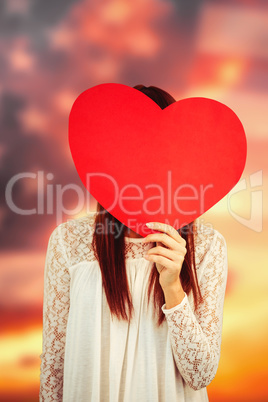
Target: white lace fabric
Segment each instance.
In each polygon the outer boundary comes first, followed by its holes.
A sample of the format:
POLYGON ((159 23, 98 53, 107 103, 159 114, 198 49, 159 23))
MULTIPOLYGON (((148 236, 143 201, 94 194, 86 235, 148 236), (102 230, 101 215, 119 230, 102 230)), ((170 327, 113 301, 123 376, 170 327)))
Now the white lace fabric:
MULTIPOLYGON (((195 313, 193 299, 191 293, 185 296, 181 303, 170 309, 166 309, 164 304, 162 308, 166 318, 166 331, 161 332, 172 352, 174 364, 178 372, 174 377, 174 382, 179 372, 181 380, 180 387, 187 387, 187 392, 183 393, 181 399, 173 399, 184 401, 208 401, 207 396, 202 391, 215 378, 220 356, 221 338, 223 319, 223 309, 228 269, 226 244, 223 236, 217 230, 201 225, 198 230, 195 241, 195 253, 198 281, 204 301, 195 313)), ((39 397, 40 401, 65 401, 77 400, 64 395, 64 369, 66 334, 71 298, 71 274, 83 261, 92 262, 96 260, 91 244, 95 214, 94 213, 85 217, 63 223, 55 228, 49 239, 46 257, 44 275, 43 324, 43 340, 40 373, 40 386, 39 397)), ((145 264, 143 257, 147 250, 152 247, 154 243, 142 243, 137 239, 126 238, 126 259, 134 264, 136 260, 145 264)), ((180 391, 177 384, 174 390, 174 398, 180 391)), ((113 401, 117 399, 95 399, 95 401, 113 401)), ((158 396, 161 402, 169 399, 158 396)), ((94 400, 88 397, 83 400, 78 398, 79 401, 94 400)), ((173 363, 167 360, 167 366, 171 367, 173 363)), ((166 389, 161 395, 168 392, 166 389)))

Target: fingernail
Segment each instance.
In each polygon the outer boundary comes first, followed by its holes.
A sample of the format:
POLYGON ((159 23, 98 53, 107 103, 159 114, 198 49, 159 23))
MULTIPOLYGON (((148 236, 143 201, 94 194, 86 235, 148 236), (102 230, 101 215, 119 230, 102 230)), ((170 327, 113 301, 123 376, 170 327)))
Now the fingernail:
POLYGON ((151 227, 153 226, 153 223, 146 223, 146 226, 150 228, 151 227))

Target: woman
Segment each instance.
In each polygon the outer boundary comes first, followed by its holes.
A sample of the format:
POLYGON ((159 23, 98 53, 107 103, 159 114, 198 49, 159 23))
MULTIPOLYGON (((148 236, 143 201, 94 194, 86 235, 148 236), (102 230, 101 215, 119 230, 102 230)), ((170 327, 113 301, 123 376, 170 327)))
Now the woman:
MULTIPOLYGON (((43 314, 43 347, 41 356, 40 391, 40 401, 149 402, 153 401, 167 402, 172 401, 189 402, 208 401, 206 386, 213 380, 217 371, 220 355, 223 308, 227 277, 227 253, 225 239, 217 230, 193 222, 177 231, 170 226, 157 221, 152 228, 159 231, 144 238, 123 225, 98 203, 96 211, 82 218, 74 219, 59 225, 50 236, 45 264, 43 314)), ((153 99, 162 109, 176 100, 160 88, 139 86, 134 87, 153 99)))

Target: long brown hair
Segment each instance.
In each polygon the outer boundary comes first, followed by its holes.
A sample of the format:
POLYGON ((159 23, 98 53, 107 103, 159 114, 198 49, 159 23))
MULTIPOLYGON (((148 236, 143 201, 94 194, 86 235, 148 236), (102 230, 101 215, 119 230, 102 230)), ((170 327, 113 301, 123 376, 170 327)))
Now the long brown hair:
MULTIPOLYGON (((101 269, 102 281, 108 304, 112 315, 122 319, 130 321, 133 315, 133 306, 127 278, 125 259, 125 232, 127 227, 119 221, 97 202, 97 212, 95 220, 95 229, 93 235, 92 244, 101 269), (98 231, 100 227, 110 229, 98 231), (128 312, 126 312, 126 304, 128 308, 128 312), (113 230, 110 230, 111 226, 113 230)), ((186 240, 186 244, 187 252, 185 256, 180 275, 182 286, 187 295, 192 291, 196 310, 202 298, 197 278, 195 260, 195 248, 194 239, 195 223, 194 221, 178 230, 179 234, 186 240)), ((154 265, 149 278, 148 291, 148 304, 153 290, 153 300, 155 312, 158 316, 158 325, 160 326, 164 320, 165 316, 161 308, 165 301, 163 290, 159 282, 159 274, 154 262, 154 265)), ((137 85, 133 87, 142 92, 152 99, 163 109, 176 101, 169 93, 155 86, 146 87, 142 85, 137 85)))

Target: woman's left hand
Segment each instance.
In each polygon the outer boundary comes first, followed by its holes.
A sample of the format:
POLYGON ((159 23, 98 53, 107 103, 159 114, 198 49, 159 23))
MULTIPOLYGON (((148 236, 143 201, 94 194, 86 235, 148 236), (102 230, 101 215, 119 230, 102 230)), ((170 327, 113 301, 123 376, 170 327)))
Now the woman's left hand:
POLYGON ((156 222, 150 222, 151 226, 150 227, 151 229, 160 231, 165 233, 154 233, 146 236, 143 241, 146 242, 156 242, 156 246, 148 250, 145 258, 156 263, 156 267, 160 275, 158 279, 163 290, 170 288, 182 288, 180 277, 181 268, 187 251, 186 246, 186 242, 180 235, 175 228, 167 224, 156 222))

